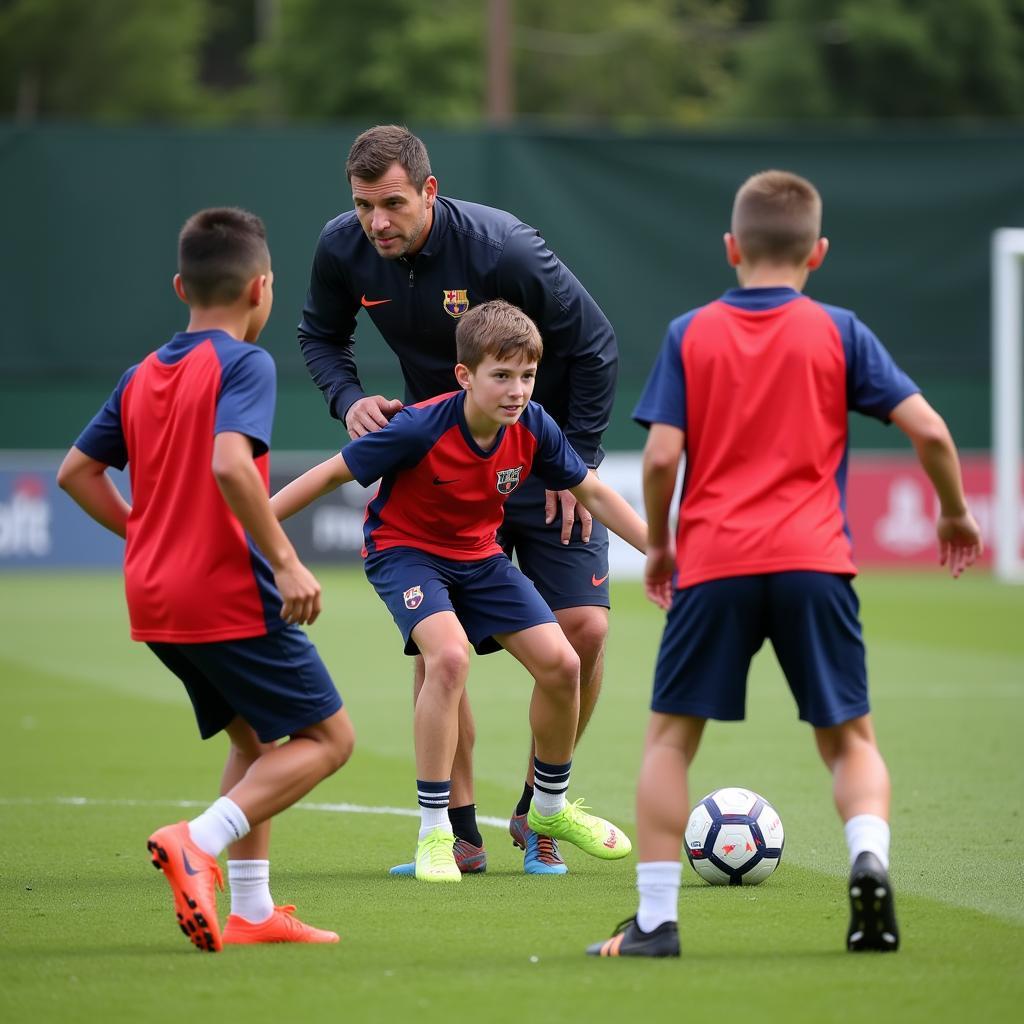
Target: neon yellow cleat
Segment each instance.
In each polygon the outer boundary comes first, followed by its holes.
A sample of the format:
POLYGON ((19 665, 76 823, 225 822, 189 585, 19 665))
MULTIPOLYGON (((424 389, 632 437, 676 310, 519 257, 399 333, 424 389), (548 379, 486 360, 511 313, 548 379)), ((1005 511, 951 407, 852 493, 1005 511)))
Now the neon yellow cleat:
POLYGON ((537 833, 570 843, 589 855, 606 860, 616 860, 627 856, 631 850, 631 842, 622 830, 608 821, 590 814, 584 809, 582 797, 564 808, 559 813, 549 816, 540 816, 531 803, 526 820, 530 828, 537 833))
POLYGON ((455 836, 452 832, 439 827, 432 830, 417 845, 415 861, 415 876, 417 880, 429 882, 459 882, 462 876, 454 855, 455 836))

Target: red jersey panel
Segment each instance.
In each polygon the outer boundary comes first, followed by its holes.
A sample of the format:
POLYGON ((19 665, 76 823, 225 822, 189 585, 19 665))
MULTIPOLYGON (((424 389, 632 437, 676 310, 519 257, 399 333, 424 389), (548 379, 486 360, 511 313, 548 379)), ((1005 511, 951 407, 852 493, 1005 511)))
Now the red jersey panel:
POLYGON ((211 469, 215 433, 233 429, 251 436, 262 451, 254 460, 264 484, 268 488, 268 445, 274 393, 273 363, 267 352, 218 332, 178 336, 160 350, 151 354, 129 375, 76 444, 87 454, 113 465, 127 461, 131 475, 132 511, 128 521, 125 555, 125 585, 133 640, 190 643, 240 639, 264 634, 283 625, 278 614, 281 602, 268 566, 223 498, 211 469), (121 457, 117 454, 115 425, 123 438, 121 457), (105 453, 103 437, 111 439, 105 453))
POLYGON ((449 559, 461 561, 479 560, 501 553, 495 534, 502 521, 504 501, 533 471, 555 491, 578 485, 587 474, 586 467, 549 415, 537 404, 530 403, 517 423, 500 431, 490 451, 481 450, 470 434, 463 413, 464 393, 460 391, 403 409, 384 429, 352 441, 343 451, 347 466, 364 487, 380 477, 380 488, 368 506, 364 526, 365 554, 397 547, 411 547, 449 559))
POLYGON ((847 311, 821 305, 788 288, 734 289, 723 298, 672 321, 660 357, 634 415, 642 423, 667 423, 685 431, 686 466, 677 537, 677 586, 682 587, 717 578, 797 570, 850 574, 856 573, 845 516, 845 487, 849 407, 886 419, 894 405, 917 390, 871 334, 847 311))

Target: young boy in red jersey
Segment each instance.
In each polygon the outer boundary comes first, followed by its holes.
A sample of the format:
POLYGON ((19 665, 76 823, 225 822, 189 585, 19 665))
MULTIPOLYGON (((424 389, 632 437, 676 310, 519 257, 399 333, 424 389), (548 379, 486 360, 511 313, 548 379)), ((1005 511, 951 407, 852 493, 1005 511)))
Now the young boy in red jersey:
POLYGON ((398 624, 408 655, 423 654, 427 674, 413 711, 420 827, 414 872, 417 880, 455 883, 462 878, 453 850, 455 839, 448 815, 452 767, 458 738, 458 710, 468 673, 470 644, 481 654, 505 648, 527 668, 535 682, 529 717, 536 745, 536 783, 527 823, 538 835, 565 840, 597 858, 616 859, 626 856, 632 845, 620 829, 566 801, 579 705, 579 658, 533 584, 513 565, 496 540, 506 498, 534 471, 551 490, 570 490, 597 519, 642 551, 646 546, 646 526, 625 500, 591 474, 549 415, 530 399, 543 346, 534 322, 515 306, 498 299, 470 309, 460 320, 456 333, 459 391, 401 409, 381 430, 354 439, 340 454, 304 474, 272 497, 272 508, 283 520, 320 496, 353 479, 365 485, 382 480, 368 507, 364 526, 366 574, 398 624))
POLYGON ((895 951, 900 943, 888 873, 890 777, 876 744, 869 708, 864 649, 851 577, 856 573, 844 511, 850 409, 896 424, 909 438, 940 499, 937 527, 940 560, 956 577, 981 551, 980 531, 965 502, 957 453, 945 424, 868 328, 847 310, 820 304, 800 294, 810 273, 822 264, 829 244, 820 234, 822 200, 809 181, 789 173, 771 170, 748 179, 736 196, 725 252, 741 286, 673 321, 633 418, 651 429, 644 453, 644 491, 650 534, 645 581, 648 597, 669 611, 655 671, 652 711, 637 794, 639 911, 612 938, 589 946, 588 954, 604 956, 678 956, 677 906, 681 869, 680 851, 689 811, 687 776, 707 719, 742 720, 749 660, 769 638, 804 719, 812 725, 819 753, 829 769, 850 855, 848 950, 895 951), (686 453, 685 481, 674 545, 668 516, 681 456, 686 453))
POLYGON ((338 942, 338 935, 299 922, 292 906, 274 906, 269 887, 270 820, 347 762, 354 744, 353 727, 324 665, 299 624, 313 622, 321 611, 321 586, 299 560, 268 504, 268 456, 275 398, 275 368, 270 354, 254 344, 271 313, 273 279, 263 223, 250 212, 232 208, 201 210, 181 229, 175 291, 190 308, 189 327, 128 371, 64 459, 57 482, 98 522, 125 539, 125 586, 133 639, 144 641, 187 688, 203 739, 225 730, 231 742, 218 800, 194 820, 166 826, 152 834, 147 847, 171 886, 180 930, 201 950, 219 951, 224 943, 338 942), (231 912, 222 936, 218 921, 215 885, 223 886, 217 856, 227 848, 231 912), (125 502, 105 470, 130 466, 132 503, 125 502))

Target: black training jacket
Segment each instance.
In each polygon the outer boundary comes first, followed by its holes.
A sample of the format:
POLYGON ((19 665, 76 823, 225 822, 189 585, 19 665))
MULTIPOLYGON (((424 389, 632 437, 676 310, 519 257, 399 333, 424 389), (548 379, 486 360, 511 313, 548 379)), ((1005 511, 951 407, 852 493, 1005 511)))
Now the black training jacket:
POLYGON ((425 245, 415 256, 389 260, 378 255, 352 210, 335 218, 323 228, 314 257, 310 286, 297 333, 305 361, 333 416, 343 421, 350 406, 365 395, 357 373, 353 335, 357 314, 362 306, 399 359, 406 387, 405 403, 417 402, 457 389, 455 335, 460 310, 499 297, 521 308, 537 322, 545 346, 533 398, 555 419, 587 466, 596 467, 604 456, 600 441, 610 419, 617 373, 617 345, 612 327, 595 301, 549 248, 538 232, 506 212, 473 203, 437 197, 433 224, 425 245))

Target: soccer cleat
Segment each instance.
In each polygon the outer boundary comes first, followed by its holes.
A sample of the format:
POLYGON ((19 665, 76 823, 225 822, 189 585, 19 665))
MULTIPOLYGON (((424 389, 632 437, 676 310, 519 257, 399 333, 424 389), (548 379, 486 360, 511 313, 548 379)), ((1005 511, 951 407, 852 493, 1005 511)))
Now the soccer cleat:
POLYGON ((326 944, 339 942, 339 936, 332 931, 319 929, 301 922, 294 915, 296 909, 294 905, 275 906, 270 917, 263 922, 253 923, 238 915, 229 915, 223 933, 223 944, 290 943, 305 943, 326 944))
MULTIPOLYGON (((461 874, 474 874, 486 872, 487 863, 486 850, 481 846, 477 846, 461 838, 456 838, 453 849, 455 860, 461 874)), ((415 861, 397 865, 389 869, 389 874, 396 876, 415 876, 415 861)))
POLYGON ((847 949, 852 952, 871 951, 896 951, 899 946, 899 933, 895 915, 894 902, 891 884, 887 872, 875 854, 865 851, 857 857, 851 870, 849 892, 851 915, 847 938, 847 949))
POLYGON ((515 815, 510 819, 509 830, 515 846, 524 850, 524 872, 528 874, 542 874, 559 875, 567 873, 568 869, 559 851, 556 839, 536 833, 527 825, 527 814, 515 815))
POLYGON ((435 828, 419 841, 416 852, 415 867, 415 876, 418 881, 435 882, 459 882, 462 876, 454 856, 454 834, 442 828, 435 828))
POLYGON ((153 865, 163 872, 173 892, 178 924, 184 935, 200 950, 214 952, 221 950, 222 940, 217 914, 215 886, 223 890, 223 878, 217 860, 194 844, 191 839, 187 821, 181 822, 161 828, 152 834, 147 843, 153 865))
POLYGON ((611 938, 589 945, 586 951, 588 955, 605 957, 642 956, 659 958, 680 956, 680 948, 677 923, 672 921, 664 922, 650 932, 643 932, 639 927, 634 916, 619 924, 611 938))
POLYGON ((585 852, 600 859, 615 860, 627 856, 631 850, 631 842, 622 830, 606 820, 587 813, 581 798, 566 806, 555 815, 542 816, 537 813, 534 804, 530 806, 527 817, 527 824, 535 833, 568 842, 585 852))

